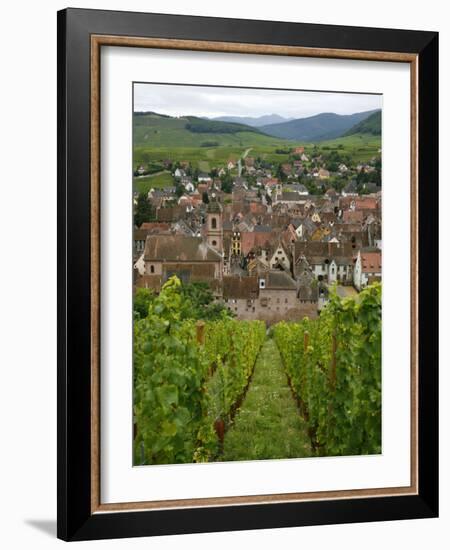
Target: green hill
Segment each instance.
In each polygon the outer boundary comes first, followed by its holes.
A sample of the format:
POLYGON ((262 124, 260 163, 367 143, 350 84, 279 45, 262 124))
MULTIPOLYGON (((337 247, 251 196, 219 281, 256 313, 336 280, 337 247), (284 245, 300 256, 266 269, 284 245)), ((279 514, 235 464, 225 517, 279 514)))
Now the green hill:
POLYGON ((381 111, 376 111, 366 118, 352 127, 343 136, 348 136, 356 134, 367 134, 379 136, 381 135, 381 111))
POLYGON ((280 140, 262 133, 259 129, 243 124, 210 120, 192 116, 178 117, 172 117, 151 112, 144 113, 134 113, 133 119, 134 141, 134 147, 150 147, 154 148, 165 147, 209 147, 232 146, 273 145, 280 144, 280 140))
POLYGON ((309 117, 297 119, 282 123, 263 126, 260 129, 267 134, 286 139, 309 142, 316 142, 333 139, 341 136, 356 124, 365 119, 373 113, 373 110, 349 115, 340 115, 333 113, 323 113, 309 117))
POLYGON ((211 120, 230 122, 234 122, 248 125, 254 127, 261 127, 266 125, 282 123, 287 122, 293 118, 286 118, 276 114, 272 114, 268 115, 263 115, 258 117, 240 116, 228 116, 216 117, 211 120))

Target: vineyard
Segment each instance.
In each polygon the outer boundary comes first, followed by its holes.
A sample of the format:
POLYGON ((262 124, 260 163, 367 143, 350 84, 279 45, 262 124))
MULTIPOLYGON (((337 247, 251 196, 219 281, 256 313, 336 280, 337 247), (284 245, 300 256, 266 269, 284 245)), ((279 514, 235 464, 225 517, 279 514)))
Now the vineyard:
POLYGON ((302 414, 308 424, 309 432, 316 454, 323 456, 342 455, 376 454, 381 452, 381 285, 375 284, 361 292, 358 299, 341 299, 334 295, 318 320, 305 319, 296 324, 280 323, 274 327, 274 337, 281 354, 291 386, 302 414))
POLYGON ((340 299, 334 295, 318 320, 305 319, 297 323, 279 323, 271 329, 271 338, 267 338, 265 323, 258 321, 239 321, 211 304, 202 306, 208 320, 201 319, 202 308, 195 309, 178 279, 172 276, 164 286, 160 294, 145 302, 139 301, 134 324, 134 464, 167 464, 247 459, 379 453, 381 449, 381 288, 376 284, 362 292, 357 299, 340 299), (280 435, 280 426, 284 426, 287 432, 280 435))
POLYGON ((149 305, 148 316, 134 321, 134 412, 136 433, 134 450, 135 464, 158 464, 212 461, 219 451, 225 432, 248 385, 259 350, 265 338, 265 324, 259 321, 241 322, 228 318, 204 323, 182 318, 182 295, 180 291, 180 281, 174 277, 167 282, 159 296, 149 305))

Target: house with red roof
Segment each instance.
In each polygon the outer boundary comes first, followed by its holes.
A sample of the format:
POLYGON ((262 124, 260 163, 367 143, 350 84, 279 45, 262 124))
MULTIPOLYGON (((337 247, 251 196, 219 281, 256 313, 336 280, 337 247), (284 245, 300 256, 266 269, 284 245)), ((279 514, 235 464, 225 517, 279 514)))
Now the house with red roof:
POLYGON ((382 265, 381 250, 371 247, 359 249, 355 264, 354 273, 354 285, 359 291, 363 289, 368 285, 376 281, 381 281, 382 265))

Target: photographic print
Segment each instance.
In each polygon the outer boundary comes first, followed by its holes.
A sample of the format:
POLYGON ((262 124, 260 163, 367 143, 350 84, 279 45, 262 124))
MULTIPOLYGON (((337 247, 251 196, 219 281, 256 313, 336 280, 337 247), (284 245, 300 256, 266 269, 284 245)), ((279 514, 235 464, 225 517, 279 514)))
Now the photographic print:
POLYGON ((133 236, 133 415, 134 421, 133 466, 381 454, 381 425, 382 144, 382 95, 376 94, 142 83, 133 83, 133 171, 132 180, 133 236))
POLYGON ((87 540, 438 517, 438 218, 438 179, 438 32, 96 10, 68 9, 58 11, 58 537, 64 540, 87 540))

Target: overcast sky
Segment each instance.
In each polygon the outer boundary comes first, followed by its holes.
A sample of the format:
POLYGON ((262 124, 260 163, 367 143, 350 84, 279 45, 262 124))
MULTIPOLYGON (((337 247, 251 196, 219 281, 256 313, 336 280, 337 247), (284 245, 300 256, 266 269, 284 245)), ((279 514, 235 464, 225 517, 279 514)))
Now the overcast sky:
POLYGON ((273 90, 215 87, 174 85, 144 84, 134 84, 134 111, 152 111, 173 116, 190 115, 213 117, 229 115, 238 116, 260 116, 274 113, 284 117, 301 118, 325 112, 331 112, 339 114, 350 114, 380 108, 382 104, 382 95, 323 92, 273 90))

